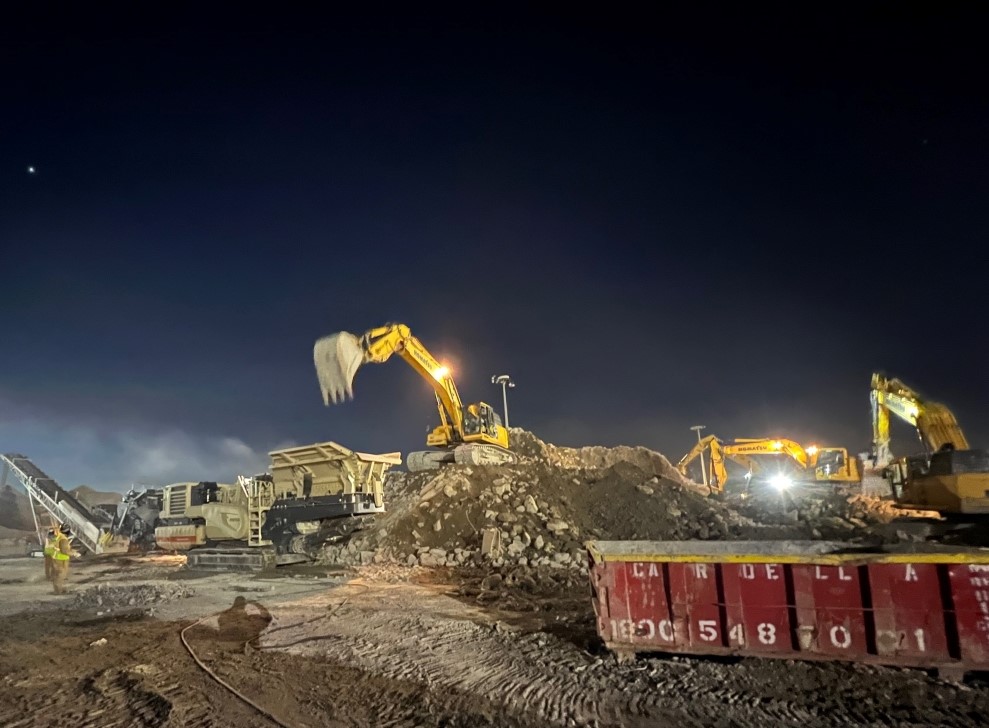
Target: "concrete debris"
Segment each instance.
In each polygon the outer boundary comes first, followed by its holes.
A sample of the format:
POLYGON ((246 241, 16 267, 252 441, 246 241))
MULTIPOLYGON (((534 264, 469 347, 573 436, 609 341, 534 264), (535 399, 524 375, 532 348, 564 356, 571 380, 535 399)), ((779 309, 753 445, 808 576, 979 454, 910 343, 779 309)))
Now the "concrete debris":
POLYGON ((788 495, 781 499, 753 498, 738 502, 710 496, 704 488, 681 477, 663 455, 640 447, 557 448, 522 430, 512 429, 513 447, 522 457, 519 463, 501 466, 447 466, 433 471, 414 473, 391 471, 385 485, 388 512, 376 518, 375 527, 356 533, 349 544, 327 547, 326 560, 346 565, 368 563, 367 553, 373 553, 372 562, 435 567, 477 567, 488 570, 522 566, 532 571, 583 570, 586 540, 739 540, 824 539, 879 544, 899 540, 894 531, 880 527, 894 518, 908 514, 884 500, 860 495, 846 496, 829 491, 788 495))
POLYGON ((190 597, 195 594, 194 590, 180 583, 157 583, 126 585, 117 585, 101 584, 75 594, 72 603, 73 608, 87 610, 95 610, 102 614, 122 609, 151 606, 161 602, 190 597))

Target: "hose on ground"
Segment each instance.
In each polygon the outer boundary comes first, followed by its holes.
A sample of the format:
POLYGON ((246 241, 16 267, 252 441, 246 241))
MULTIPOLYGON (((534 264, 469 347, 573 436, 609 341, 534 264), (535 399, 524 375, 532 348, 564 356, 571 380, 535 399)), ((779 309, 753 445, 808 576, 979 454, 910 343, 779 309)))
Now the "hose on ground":
MULTIPOLYGON (((211 615, 202 618, 180 630, 180 639, 184 647, 199 667, 211 677, 216 682, 259 713, 272 721, 281 728, 295 728, 279 719, 225 681, 212 670, 197 656, 186 638, 186 632, 216 615, 211 615)), ((327 619, 333 617, 350 599, 349 595, 327 614, 286 627, 296 627, 320 619, 327 619)), ((366 584, 353 584, 364 588, 365 592, 370 589, 366 584)), ((278 645, 273 647, 285 647, 298 642, 294 642, 287 645, 278 645)), ((310 641, 308 640, 300 640, 299 642, 310 641)), ((266 646, 259 649, 268 649, 266 646)))
POLYGON ((204 617, 180 631, 180 639, 183 645, 198 666, 220 685, 258 712, 269 719, 281 728, 295 728, 282 721, 225 681, 213 671, 197 656, 186 638, 186 632, 192 628, 198 626, 211 617, 204 617))

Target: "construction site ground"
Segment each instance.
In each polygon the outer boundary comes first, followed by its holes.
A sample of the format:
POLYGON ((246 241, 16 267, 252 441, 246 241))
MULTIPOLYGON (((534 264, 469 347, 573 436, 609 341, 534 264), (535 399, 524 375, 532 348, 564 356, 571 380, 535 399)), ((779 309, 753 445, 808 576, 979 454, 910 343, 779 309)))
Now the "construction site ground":
POLYGON ((273 575, 192 573, 175 556, 115 557, 80 560, 72 570, 69 595, 52 595, 39 558, 0 560, 0 726, 17 726, 399 726, 606 726, 922 725, 963 726, 983 724, 989 705, 989 688, 978 675, 963 684, 942 682, 922 671, 836 663, 648 657, 621 666, 597 643, 586 584, 545 592, 523 582, 511 587, 478 569, 375 564, 347 569, 308 566, 282 567, 273 575), (248 705, 199 666, 181 642, 185 628, 187 641, 203 664, 271 717, 248 705))
POLYGON ((884 500, 839 491, 739 501, 710 497, 707 489, 682 476, 661 454, 642 448, 562 448, 513 428, 518 464, 486 467, 450 466, 428 473, 392 472, 385 485, 387 509, 344 543, 327 546, 313 564, 281 567, 265 574, 189 571, 181 555, 88 556, 72 563, 68 595, 52 595, 40 558, 24 557, 30 534, 0 536, 0 608, 0 727, 54 726, 201 726, 243 728, 267 726, 768 726, 977 726, 989 715, 989 681, 977 674, 952 684, 922 670, 828 662, 645 655, 622 665, 598 641, 586 568, 587 539, 668 541, 835 540, 868 547, 917 538, 895 524, 900 512, 884 500))

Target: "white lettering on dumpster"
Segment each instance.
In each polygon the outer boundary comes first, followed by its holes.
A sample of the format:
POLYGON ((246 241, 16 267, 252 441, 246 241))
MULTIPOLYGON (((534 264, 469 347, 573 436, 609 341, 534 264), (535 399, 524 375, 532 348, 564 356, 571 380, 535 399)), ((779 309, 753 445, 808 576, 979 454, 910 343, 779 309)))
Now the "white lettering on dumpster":
POLYGON ((905 581, 919 581, 917 573, 912 564, 906 564, 905 569, 905 581))
POLYGON ((701 563, 696 563, 692 565, 695 578, 702 579, 708 579, 707 564, 701 563))
MULTIPOLYGON (((853 580, 852 575, 844 573, 844 567, 838 566, 838 579, 841 581, 849 581, 853 580)), ((827 574, 822 572, 821 566, 815 566, 815 579, 820 580, 828 580, 829 578, 827 574)))
POLYGON ((778 565, 774 564, 766 564, 765 567, 767 579, 772 580, 779 580, 778 565))
POLYGON ((914 636, 916 640, 917 646, 919 651, 922 652, 926 651, 925 634, 924 630, 921 627, 915 630, 914 636))
POLYGON ((760 623, 758 626, 757 631, 760 642, 767 645, 776 643, 776 626, 771 623, 760 623))
POLYGON ((632 577, 639 579, 644 579, 652 577, 657 577, 661 574, 656 563, 652 562, 648 564, 640 562, 632 562, 632 577))
POLYGON ((673 642, 674 636, 672 625, 669 619, 662 619, 657 622, 651 619, 646 618, 635 621, 627 619, 610 620, 612 638, 625 642, 631 642, 637 639, 646 640, 654 640, 658 632, 660 640, 667 642, 673 642))
POLYGON ((848 629, 841 625, 836 625, 831 628, 829 633, 832 644, 836 647, 843 649, 845 649, 849 647, 851 643, 851 635, 848 629))
POLYGON ((718 632, 716 628, 717 624, 717 620, 698 620, 699 633, 701 639, 710 642, 716 640, 718 636, 718 632))
POLYGON ((755 569, 753 564, 742 564, 740 567, 740 574, 741 578, 748 580, 755 580, 755 569))

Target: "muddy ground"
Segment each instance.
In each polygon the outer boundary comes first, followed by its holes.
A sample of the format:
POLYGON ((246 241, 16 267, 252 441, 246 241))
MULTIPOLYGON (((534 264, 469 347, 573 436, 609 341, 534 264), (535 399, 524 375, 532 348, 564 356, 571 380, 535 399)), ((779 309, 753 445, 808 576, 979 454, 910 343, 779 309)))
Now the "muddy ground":
POLYGON ((621 666, 597 643, 587 592, 581 585, 546 588, 537 580, 506 586, 479 570, 372 565, 344 571, 323 567, 287 568, 272 576, 192 573, 177 558, 112 558, 75 563, 68 596, 50 595, 39 559, 0 559, 0 726, 205 726, 247 728, 266 726, 737 726, 793 725, 976 726, 989 711, 989 686, 977 676, 960 685, 942 682, 922 671, 827 663, 651 657, 621 666), (180 640, 184 629, 190 647, 207 668, 258 706, 252 708, 198 665, 180 640))

